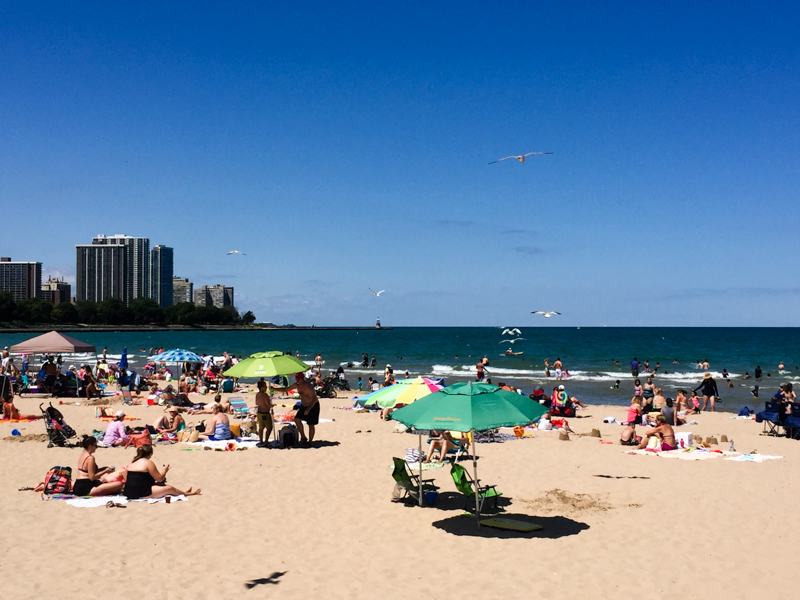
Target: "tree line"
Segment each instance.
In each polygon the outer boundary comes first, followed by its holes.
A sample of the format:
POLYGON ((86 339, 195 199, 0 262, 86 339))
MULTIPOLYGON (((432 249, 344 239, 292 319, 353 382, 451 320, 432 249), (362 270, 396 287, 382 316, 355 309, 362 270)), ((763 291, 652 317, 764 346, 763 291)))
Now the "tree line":
POLYGON ((129 305, 118 299, 110 299, 99 302, 79 301, 74 304, 68 303, 53 304, 46 300, 37 298, 14 301, 11 292, 0 292, 0 323, 15 325, 61 324, 132 325, 249 325, 255 322, 255 316, 250 310, 240 316, 236 307, 195 306, 192 302, 179 303, 162 309, 155 300, 148 298, 134 298, 129 305))

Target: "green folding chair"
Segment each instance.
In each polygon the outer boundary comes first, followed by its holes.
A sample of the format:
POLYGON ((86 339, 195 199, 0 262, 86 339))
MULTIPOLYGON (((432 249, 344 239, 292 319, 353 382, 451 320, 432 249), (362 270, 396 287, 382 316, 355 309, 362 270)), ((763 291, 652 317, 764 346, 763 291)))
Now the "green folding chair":
MULTIPOLYGON (((392 475, 399 489, 403 490, 403 495, 401 499, 406 499, 409 495, 413 498, 418 499, 420 484, 419 476, 411 474, 408 469, 406 463, 402 458, 393 458, 394 467, 392 475)), ((422 492, 438 490, 438 486, 433 485, 433 479, 422 480, 422 492)))
MULTIPOLYGON (((454 462, 451 466, 451 475, 454 481, 457 491, 464 495, 466 499, 465 504, 465 510, 468 506, 471 499, 475 504, 475 492, 473 480, 463 466, 454 462)), ((481 502, 477 508, 482 511, 484 503, 487 499, 494 502, 494 508, 498 509, 497 500, 502 494, 496 490, 496 485, 481 486, 478 479, 478 500, 481 502)))

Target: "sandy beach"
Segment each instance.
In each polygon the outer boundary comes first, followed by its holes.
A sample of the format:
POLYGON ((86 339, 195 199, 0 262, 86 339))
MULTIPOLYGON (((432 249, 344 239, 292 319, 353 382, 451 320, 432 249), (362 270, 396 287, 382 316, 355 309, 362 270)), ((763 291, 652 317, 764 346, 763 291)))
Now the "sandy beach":
MULTIPOLYGON (((791 587, 772 565, 772 556, 790 556, 796 545, 792 532, 800 519, 792 510, 798 485, 793 474, 800 458, 800 443, 760 435, 761 425, 722 413, 700 415, 696 426, 678 428, 704 436, 729 436, 738 450, 784 457, 760 463, 727 461, 721 457, 705 461, 669 460, 659 456, 628 455, 618 443, 621 426, 602 423, 605 416, 625 417, 622 407, 591 406, 569 423, 579 435, 598 427, 606 444, 584 434, 560 442, 557 432, 534 431, 528 439, 478 445, 480 478, 503 492, 503 516, 515 516, 544 525, 538 533, 522 534, 478 527, 463 513, 463 496, 457 494, 447 467, 425 472, 442 488, 436 507, 422 507, 392 501, 391 459, 417 444, 417 436, 394 433, 395 422, 382 422, 377 415, 336 409, 350 403, 342 399, 322 399, 322 417, 335 420, 318 425, 316 447, 229 452, 187 451, 187 444, 156 445, 155 463, 171 463, 169 482, 178 487, 200 486, 203 495, 170 504, 133 503, 122 509, 71 507, 61 500, 42 501, 38 493, 16 490, 39 483, 52 465, 75 466, 81 449, 47 448, 45 442, 8 437, 15 427, 25 436, 45 433, 43 422, 0 424, 1 463, 0 586, 3 598, 113 596, 210 599, 225 598, 448 598, 469 593, 477 597, 610 598, 673 595, 679 598, 793 598, 791 587)), ((60 408, 66 421, 81 434, 104 427, 92 407, 65 402, 60 408)), ((123 466, 130 461, 134 450, 100 448, 97 464, 123 466)), ((162 412, 159 407, 131 406, 125 411, 151 424, 162 412)), ((37 414, 39 399, 16 398, 21 412, 37 414)))

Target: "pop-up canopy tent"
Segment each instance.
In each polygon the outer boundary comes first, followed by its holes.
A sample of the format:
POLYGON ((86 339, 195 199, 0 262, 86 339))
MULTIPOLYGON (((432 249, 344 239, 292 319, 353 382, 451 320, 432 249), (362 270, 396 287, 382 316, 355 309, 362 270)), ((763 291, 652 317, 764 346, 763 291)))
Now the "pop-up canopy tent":
POLYGON ((35 337, 19 344, 11 346, 10 352, 19 354, 72 353, 79 353, 96 352, 96 347, 92 345, 52 330, 51 332, 35 337))

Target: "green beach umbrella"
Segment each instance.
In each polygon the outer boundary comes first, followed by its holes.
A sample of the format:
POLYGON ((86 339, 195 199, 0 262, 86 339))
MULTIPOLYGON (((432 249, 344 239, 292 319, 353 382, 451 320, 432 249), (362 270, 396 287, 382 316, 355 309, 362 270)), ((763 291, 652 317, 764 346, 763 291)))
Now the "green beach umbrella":
MULTIPOLYGON (((528 424, 537 420, 548 411, 546 407, 517 393, 502 389, 494 385, 472 382, 459 382, 419 399, 415 402, 391 413, 389 417, 417 430, 448 430, 471 433, 473 446, 472 451, 476 505, 476 517, 479 523, 480 506, 479 501, 475 431, 483 431, 496 428, 528 424)), ((420 488, 420 506, 422 502, 422 489, 420 488)), ((422 471, 420 463, 420 482, 422 479, 422 471)))
POLYGON ((293 356, 277 351, 254 353, 248 358, 243 360, 224 372, 225 376, 240 378, 270 377, 288 375, 309 370, 310 366, 293 356))

